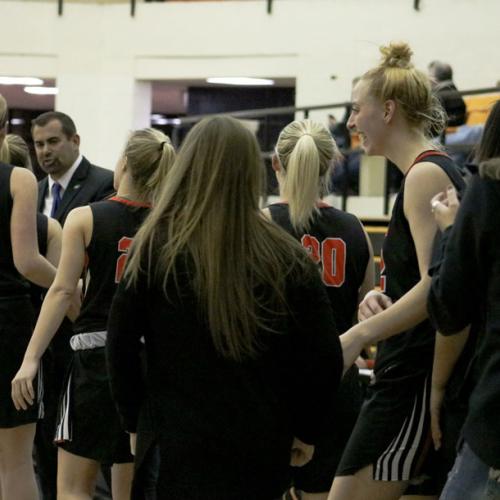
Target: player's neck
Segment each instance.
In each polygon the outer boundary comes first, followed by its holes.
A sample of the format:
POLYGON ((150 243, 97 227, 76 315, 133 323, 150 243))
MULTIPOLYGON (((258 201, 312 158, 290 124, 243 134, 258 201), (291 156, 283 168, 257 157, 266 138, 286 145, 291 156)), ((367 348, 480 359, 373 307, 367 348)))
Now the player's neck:
POLYGON ((132 201, 146 203, 150 200, 144 198, 144 197, 139 195, 131 179, 128 175, 124 175, 121 180, 117 192, 117 196, 132 201))

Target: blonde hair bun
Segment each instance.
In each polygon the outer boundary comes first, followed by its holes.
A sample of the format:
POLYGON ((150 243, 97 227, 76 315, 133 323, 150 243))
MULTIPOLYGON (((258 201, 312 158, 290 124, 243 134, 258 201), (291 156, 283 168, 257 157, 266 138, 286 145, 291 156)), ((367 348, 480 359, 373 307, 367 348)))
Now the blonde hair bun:
POLYGON ((408 69, 412 68, 411 59, 413 52, 407 43, 403 42, 392 42, 387 46, 383 46, 379 49, 382 55, 381 67, 392 68, 408 69))

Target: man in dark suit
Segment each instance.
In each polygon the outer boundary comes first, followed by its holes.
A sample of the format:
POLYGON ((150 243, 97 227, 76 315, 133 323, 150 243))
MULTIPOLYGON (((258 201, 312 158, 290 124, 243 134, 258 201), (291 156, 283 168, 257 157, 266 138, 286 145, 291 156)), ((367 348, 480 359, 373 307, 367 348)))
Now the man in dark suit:
MULTIPOLYGON (((38 210, 56 219, 63 225, 69 212, 74 208, 87 205, 88 203, 101 200, 113 193, 113 172, 93 165, 79 151, 80 139, 73 121, 68 115, 60 112, 48 112, 42 114, 32 121, 32 133, 37 159, 42 170, 49 175, 39 183, 38 210)), ((54 338, 44 358, 44 391, 45 417, 38 427, 35 441, 37 468, 44 500, 56 500, 56 486, 57 452, 53 442, 59 396, 63 381, 71 355, 69 340, 72 334, 71 324, 66 320, 54 338)))
POLYGON ((37 117, 32 123, 32 132, 37 158, 41 169, 49 175, 39 183, 39 210, 55 218, 63 225, 70 210, 77 207, 86 205, 91 202, 102 200, 113 192, 113 175, 111 171, 93 165, 81 155, 79 149, 80 139, 75 126, 71 118, 63 113, 57 112, 47 112, 37 117))

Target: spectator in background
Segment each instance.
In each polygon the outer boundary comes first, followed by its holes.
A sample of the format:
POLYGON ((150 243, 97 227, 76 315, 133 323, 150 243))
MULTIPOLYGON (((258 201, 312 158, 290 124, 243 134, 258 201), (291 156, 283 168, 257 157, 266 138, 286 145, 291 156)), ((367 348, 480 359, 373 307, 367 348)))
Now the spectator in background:
POLYGON ((455 127, 465 124, 467 116, 465 101, 459 92, 453 81, 453 71, 451 67, 448 63, 437 61, 432 61, 428 67, 428 71, 430 79, 437 96, 446 112, 448 118, 447 127, 455 127))

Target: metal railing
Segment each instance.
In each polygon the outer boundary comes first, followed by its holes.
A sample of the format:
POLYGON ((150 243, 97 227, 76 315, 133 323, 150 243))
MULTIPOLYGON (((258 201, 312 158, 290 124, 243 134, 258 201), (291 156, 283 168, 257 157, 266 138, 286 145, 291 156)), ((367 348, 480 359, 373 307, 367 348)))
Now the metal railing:
MULTIPOLYGON (((301 106, 299 107, 291 106, 246 110, 209 114, 197 115, 179 118, 173 123, 172 140, 177 147, 182 141, 182 130, 190 128, 194 124, 204 118, 212 116, 220 116, 225 115, 240 119, 263 119, 265 126, 270 117, 281 115, 295 115, 302 112, 304 118, 308 118, 311 111, 315 111, 339 109, 346 109, 350 107, 351 102, 338 102, 334 103, 321 105, 301 106)), ((383 210, 384 215, 388 215, 391 192, 391 186, 389 180, 390 172, 390 168, 386 167, 383 210)), ((458 92, 463 96, 472 96, 485 94, 500 93, 500 87, 489 87, 483 88, 470 89, 458 92)), ((451 153, 470 152, 475 144, 456 144, 446 146, 446 150, 451 153)), ((341 204, 344 211, 347 206, 347 200, 349 196, 349 188, 347 184, 341 194, 341 204)), ((340 151, 347 156, 355 150, 349 148, 340 151)), ((272 152, 263 152, 263 158, 268 160, 272 152)), ((443 92, 439 95, 446 97, 449 92, 443 92)), ((451 91, 449 95, 456 95, 456 91, 451 91)))

